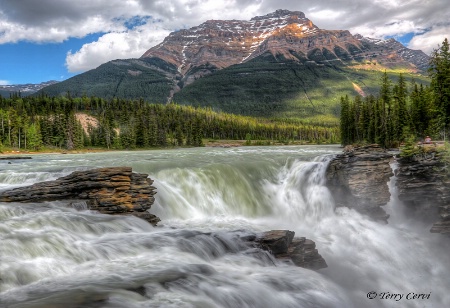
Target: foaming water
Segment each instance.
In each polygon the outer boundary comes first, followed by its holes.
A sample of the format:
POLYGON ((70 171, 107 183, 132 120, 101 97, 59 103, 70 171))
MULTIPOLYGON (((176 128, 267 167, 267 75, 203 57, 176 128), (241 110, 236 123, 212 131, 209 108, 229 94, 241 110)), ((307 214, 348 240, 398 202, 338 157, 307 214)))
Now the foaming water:
POLYGON ((341 307, 446 307, 450 305, 447 282, 450 272, 449 246, 441 236, 428 233, 428 226, 414 224, 403 216, 401 204, 395 197, 394 177, 390 184, 394 196, 386 207, 393 218, 389 225, 379 224, 352 210, 336 207, 325 185, 325 171, 330 154, 340 152, 339 147, 318 147, 255 147, 231 149, 189 149, 170 151, 131 152, 54 156, 37 156, 34 160, 0 171, 0 184, 10 187, 41 181, 43 174, 50 179, 92 167, 128 165, 136 171, 149 173, 158 191, 152 211, 162 218, 161 226, 156 228, 135 217, 116 217, 90 212, 82 204, 76 209, 65 207, 63 203, 23 204, 0 204, 0 307, 341 307), (270 229, 289 229, 314 241, 330 267, 316 272, 280 263, 266 253, 247 246, 241 237, 270 229), (367 292, 414 293, 432 293, 429 300, 411 300, 367 299, 367 292), (29 173, 23 179, 5 180, 9 175, 29 173))

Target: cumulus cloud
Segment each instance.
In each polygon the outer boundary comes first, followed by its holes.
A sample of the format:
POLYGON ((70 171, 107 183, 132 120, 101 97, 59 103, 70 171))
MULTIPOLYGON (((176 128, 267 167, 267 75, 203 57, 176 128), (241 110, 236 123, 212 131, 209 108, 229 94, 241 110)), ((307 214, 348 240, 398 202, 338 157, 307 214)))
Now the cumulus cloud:
POLYGON ((81 49, 75 52, 69 51, 66 58, 66 66, 69 72, 82 72, 96 67, 109 60, 124 58, 135 58, 139 57, 149 48, 161 42, 171 31, 152 26, 144 25, 128 31, 108 33, 100 37, 97 41, 83 45, 81 49))
POLYGON ((195 26, 209 19, 242 19, 247 20, 254 16, 267 14, 277 9, 285 9, 302 11, 319 27, 325 29, 347 29, 354 33, 380 38, 388 36, 400 36, 410 32, 416 34, 410 44, 411 48, 430 50, 449 33, 450 15, 448 8, 448 0, 315 0, 185 0, 43 0, 22 0, 18 1, 0 0, 0 43, 15 42, 23 40, 35 42, 60 42, 72 37, 82 37, 94 33, 107 33, 96 41, 85 45, 80 50, 68 51, 66 65, 70 71, 77 72, 93 68, 111 59, 137 57, 159 42, 171 31, 195 26), (147 24, 130 28, 126 21, 145 16, 147 24))
POLYGON ((0 85, 8 85, 11 83, 9 81, 5 80, 0 80, 0 85))
POLYGON ((442 45, 444 38, 450 39, 450 25, 445 26, 437 26, 429 31, 419 35, 414 36, 407 47, 414 49, 422 49, 425 53, 430 54, 433 50, 438 48, 438 45, 442 45))

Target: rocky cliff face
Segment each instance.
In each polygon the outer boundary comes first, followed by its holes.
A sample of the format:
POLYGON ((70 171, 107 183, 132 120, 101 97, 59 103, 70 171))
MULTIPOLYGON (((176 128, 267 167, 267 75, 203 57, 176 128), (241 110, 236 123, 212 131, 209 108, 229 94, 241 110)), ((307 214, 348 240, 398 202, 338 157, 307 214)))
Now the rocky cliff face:
POLYGON ((435 222, 430 232, 437 233, 450 234, 450 180, 444 170, 444 164, 441 159, 439 153, 435 151, 432 151, 427 153, 419 154, 413 156, 398 159, 399 166, 397 172, 397 180, 396 184, 398 188, 399 197, 409 209, 408 213, 419 219, 431 222, 435 222))
POLYGON ((102 168, 84 171, 76 171, 69 175, 56 180, 39 183, 30 186, 18 188, 0 193, 0 202, 35 202, 68 200, 68 203, 75 207, 80 206, 80 200, 86 203, 89 209, 98 211, 105 214, 112 214, 133 215, 139 217, 148 221, 155 226, 160 219, 148 212, 154 201, 155 187, 152 186, 153 181, 149 178, 147 174, 133 173, 131 167, 114 167, 112 168, 102 168))
POLYGON ((337 206, 344 206, 352 208, 377 220, 387 221, 388 216, 381 207, 389 201, 390 195, 388 184, 389 178, 393 175, 390 163, 393 156, 377 145, 371 145, 357 148, 347 147, 343 154, 338 155, 329 163, 326 174, 327 180, 327 185, 331 192, 335 200, 337 206))
MULTIPOLYGON (((275 40, 289 39, 291 46, 300 37, 307 37, 322 31, 318 28, 301 12, 294 12, 283 10, 277 10, 276 12, 263 16, 253 18, 249 21, 231 20, 210 20, 198 26, 171 33, 162 43, 148 50, 142 57, 157 57, 176 65, 183 75, 194 67, 206 66, 217 69, 222 68, 248 60, 273 47, 275 40), (267 39, 273 37, 271 41, 267 39)), ((314 43, 305 41, 306 45, 314 43)), ((280 50, 283 46, 275 46, 280 50)))
MULTIPOLYGON (((183 77, 184 84, 189 84, 198 78, 223 68, 248 61, 265 54, 271 54, 277 59, 304 62, 330 63, 354 60, 360 61, 377 57, 381 59, 389 59, 389 62, 405 62, 408 57, 403 57, 408 49, 399 43, 397 45, 384 43, 381 49, 378 43, 359 36, 354 36, 345 30, 324 30, 319 28, 300 11, 278 10, 267 15, 254 17, 250 21, 234 20, 210 20, 198 26, 173 32, 160 44, 150 49, 143 54, 142 58, 158 58, 176 66, 183 77), (403 46, 402 52, 398 51, 399 45, 403 46)), ((417 65, 427 64, 428 59, 423 63, 417 60, 417 65)))

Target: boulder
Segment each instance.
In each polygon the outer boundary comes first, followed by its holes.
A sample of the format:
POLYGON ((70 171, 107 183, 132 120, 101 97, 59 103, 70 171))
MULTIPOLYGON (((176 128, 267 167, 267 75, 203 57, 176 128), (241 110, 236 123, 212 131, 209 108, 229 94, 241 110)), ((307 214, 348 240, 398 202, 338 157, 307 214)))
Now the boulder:
POLYGON ((338 154, 329 164, 326 171, 327 185, 332 194, 337 206, 344 206, 352 208, 377 220, 387 222, 388 214, 380 207, 385 205, 390 199, 390 194, 388 184, 390 178, 393 174, 390 163, 394 156, 375 144, 356 148, 350 147, 346 147, 343 154, 338 154))
POLYGON ((294 237, 295 232, 287 230, 273 230, 257 235, 256 237, 248 240, 254 241, 258 247, 271 253, 275 258, 293 263, 297 266, 315 270, 328 267, 327 266, 326 262, 315 247, 315 242, 304 237, 294 237))
POLYGON ((158 217, 149 213, 148 211, 153 203, 156 188, 152 186, 153 180, 148 178, 148 174, 138 173, 133 173, 131 167, 111 167, 109 168, 101 168, 83 171, 76 171, 67 176, 60 178, 56 180, 38 183, 30 186, 22 187, 0 193, 0 202, 36 202, 69 200, 67 201, 76 208, 80 200, 85 201, 88 208, 106 214, 112 214, 133 215, 146 220, 155 225, 160 221, 158 217))

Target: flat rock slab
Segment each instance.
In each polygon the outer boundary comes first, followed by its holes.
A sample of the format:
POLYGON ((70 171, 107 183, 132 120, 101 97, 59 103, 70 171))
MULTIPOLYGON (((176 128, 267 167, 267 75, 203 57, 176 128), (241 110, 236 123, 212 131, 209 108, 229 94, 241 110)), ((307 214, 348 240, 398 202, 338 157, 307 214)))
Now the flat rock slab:
MULTIPOLYGON (((0 193, 0 202, 35 202, 73 200, 85 200, 89 209, 98 211, 105 214, 129 214, 137 216, 146 220, 155 225, 160 219, 154 215, 147 213, 154 201, 154 196, 156 188, 152 186, 153 180, 148 178, 148 174, 138 173, 133 173, 131 167, 112 167, 110 168, 101 168, 83 171, 76 171, 67 176, 58 179, 54 181, 41 182, 30 186, 22 187, 0 193)), ((76 202, 72 202, 68 204, 76 204, 76 202)))

